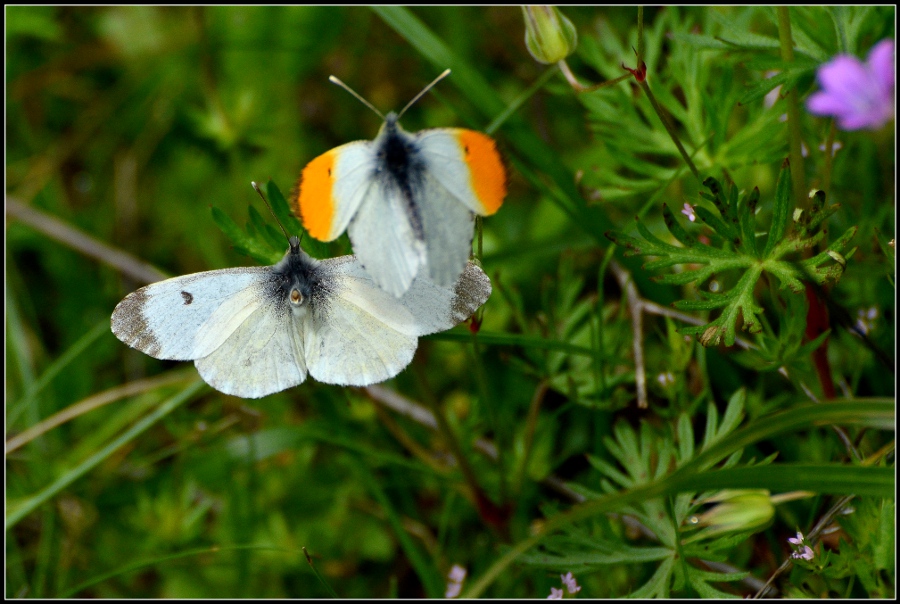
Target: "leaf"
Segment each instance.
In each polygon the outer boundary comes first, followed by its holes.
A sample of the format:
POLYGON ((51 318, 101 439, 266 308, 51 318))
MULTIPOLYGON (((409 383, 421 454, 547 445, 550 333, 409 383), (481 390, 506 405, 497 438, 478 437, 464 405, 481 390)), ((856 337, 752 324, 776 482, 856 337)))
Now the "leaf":
POLYGON ((788 228, 790 217, 792 189, 789 160, 785 159, 776 184, 775 201, 773 208, 773 215, 768 238, 763 253, 763 257, 769 257, 772 249, 781 242, 788 228))
POLYGON ((261 242, 259 238, 250 235, 241 230, 230 217, 216 207, 212 207, 211 210, 214 221, 228 238, 233 242, 235 250, 242 254, 247 255, 264 264, 272 264, 282 255, 274 253, 268 245, 261 242))
POLYGON ((792 190, 789 162, 784 160, 776 185, 771 224, 764 249, 760 255, 756 242, 755 214, 760 192, 755 186, 749 194, 739 196, 736 187, 729 181, 723 188, 715 178, 707 178, 704 183, 710 193, 701 192, 701 196, 715 204, 720 216, 699 205, 694 208, 698 216, 724 240, 721 248, 701 243, 678 223, 678 218, 667 207, 663 206, 663 218, 670 233, 682 246, 671 245, 658 238, 638 219, 636 226, 640 238, 623 233, 609 232, 605 235, 618 244, 628 247, 626 254, 659 257, 643 266, 647 271, 682 265, 685 269, 655 277, 661 283, 684 285, 694 282, 702 283, 713 276, 734 270, 744 271, 734 286, 723 292, 698 292, 700 299, 675 301, 672 305, 683 310, 723 310, 719 316, 703 325, 683 327, 680 333, 697 336, 702 345, 734 344, 738 324, 751 333, 763 331, 759 317, 764 309, 754 298, 757 281, 767 272, 778 279, 781 288, 802 291, 804 279, 820 284, 839 279, 846 265, 844 250, 858 229, 853 226, 818 255, 798 262, 786 257, 818 244, 826 232, 817 228, 836 208, 825 206, 824 193, 814 193, 810 210, 792 223, 792 190))

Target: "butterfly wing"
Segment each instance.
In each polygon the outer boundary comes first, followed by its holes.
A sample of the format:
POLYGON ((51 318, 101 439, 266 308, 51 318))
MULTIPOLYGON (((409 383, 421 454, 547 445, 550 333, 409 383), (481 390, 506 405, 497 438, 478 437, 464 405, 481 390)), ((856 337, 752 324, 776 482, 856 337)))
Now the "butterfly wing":
MULTIPOLYGON (((490 280, 481 268, 468 261, 463 272, 453 287, 441 287, 426 277, 418 276, 407 291, 399 300, 384 296, 376 302, 376 313, 389 308, 394 312, 385 321, 398 331, 419 336, 446 330, 451 328, 468 318, 488 299, 492 290, 490 280), (409 317, 395 309, 398 304, 407 310, 409 317)), ((352 255, 329 260, 340 274, 339 279, 355 284, 356 290, 344 298, 356 300, 362 295, 368 296, 364 288, 370 287, 371 279, 367 272, 352 255)))
POLYGON ((418 277, 399 302, 411 312, 416 322, 418 336, 444 331, 451 328, 468 318, 488 299, 492 290, 490 280, 482 270, 471 262, 467 262, 462 273, 452 287, 443 287, 422 276, 418 277))
POLYGON ((409 287, 425 260, 425 243, 420 214, 411 197, 387 173, 373 179, 367 198, 360 206, 349 226, 348 231, 355 255, 378 286, 396 297, 401 296, 409 287))
POLYGON ((423 225, 427 262, 427 271, 423 274, 440 286, 452 288, 457 281, 465 266, 471 253, 474 228, 474 214, 464 205, 437 179, 433 170, 422 171, 420 184, 415 190, 415 197, 423 225))
POLYGON ((298 385, 306 379, 307 371, 303 348, 303 322, 287 308, 273 304, 265 304, 257 307, 220 346, 208 355, 194 361, 199 373, 206 382, 221 392, 245 398, 259 398, 298 385))
POLYGON ((414 316, 391 294, 379 288, 354 256, 344 256, 320 262, 329 286, 313 295, 305 329, 304 349, 310 374, 317 380, 331 384, 365 386, 386 380, 396 375, 406 367, 412 359, 416 348, 418 327, 414 316))
POLYGON ((258 305, 257 298, 251 294, 260 289, 266 269, 260 267, 227 269, 197 273, 161 281, 142 288, 128 295, 116 306, 111 319, 112 331, 123 342, 155 358, 171 360, 194 360, 208 354, 224 341, 258 305), (207 327, 214 324, 216 329, 212 330, 207 327))
POLYGON ((454 198, 478 215, 492 215, 502 205, 506 192, 506 170, 495 142, 491 137, 473 130, 455 128, 426 129, 416 134, 417 146, 425 159, 428 170, 454 198))
POLYGON ((272 275, 270 267, 252 267, 203 272, 170 279, 141 288, 121 301, 114 310, 111 321, 113 333, 125 343, 155 358, 174 360, 194 360, 200 374, 207 383, 225 393, 248 398, 256 398, 302 383, 307 372, 303 357, 301 324, 272 297, 268 284, 272 275))
POLYGON ((372 183, 372 173, 377 168, 375 151, 370 141, 356 141, 332 149, 309 162, 303 170, 297 185, 297 192, 292 201, 294 212, 301 217, 304 227, 314 238, 326 241, 334 240, 345 230, 368 194, 372 183))

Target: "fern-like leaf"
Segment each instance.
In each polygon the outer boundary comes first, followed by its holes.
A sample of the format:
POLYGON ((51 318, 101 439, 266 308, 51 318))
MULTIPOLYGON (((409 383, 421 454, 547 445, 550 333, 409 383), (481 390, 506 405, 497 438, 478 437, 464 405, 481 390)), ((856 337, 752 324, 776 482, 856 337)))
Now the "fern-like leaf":
POLYGON ((723 310, 719 316, 705 325, 681 328, 681 333, 698 336, 702 345, 734 344, 739 323, 743 322, 743 329, 755 334, 763 329, 759 318, 764 309, 754 299, 755 286, 765 272, 776 278, 780 287, 796 292, 803 291, 803 279, 819 284, 838 280, 846 267, 846 260, 856 249, 843 253, 858 228, 852 227, 816 256, 800 261, 789 257, 820 243, 828 233, 818 228, 839 206, 826 207, 824 192, 814 192, 808 211, 792 210, 790 166, 785 159, 777 182, 768 237, 761 252, 757 244, 755 217, 759 196, 758 188, 740 197, 735 186, 727 181, 725 188, 714 178, 707 178, 703 184, 710 192, 700 192, 701 197, 714 205, 719 215, 700 205, 695 207, 696 215, 721 238, 719 247, 702 243, 679 224, 675 216, 667 206, 662 206, 665 225, 680 246, 669 244, 654 236, 639 219, 636 225, 640 237, 609 231, 605 235, 614 242, 627 247, 626 255, 654 256, 658 258, 643 265, 646 270, 658 270, 680 265, 685 269, 655 277, 664 284, 683 285, 694 282, 701 284, 715 275, 734 270, 744 271, 734 287, 721 293, 700 292, 701 300, 678 300, 673 306, 685 310, 723 310))

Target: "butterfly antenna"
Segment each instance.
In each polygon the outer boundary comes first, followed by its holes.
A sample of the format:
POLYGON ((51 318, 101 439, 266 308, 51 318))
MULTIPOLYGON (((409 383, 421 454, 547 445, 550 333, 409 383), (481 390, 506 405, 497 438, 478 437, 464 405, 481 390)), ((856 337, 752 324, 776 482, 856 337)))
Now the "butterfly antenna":
POLYGON ((384 115, 368 101, 355 91, 335 76, 330 74, 329 81, 343 88, 374 112, 383 120, 386 119, 384 115))
POLYGON ((443 72, 420 92, 400 111, 398 115, 398 119, 418 100, 433 87, 440 81, 450 74, 451 70, 448 68, 443 72))
POLYGON ((255 182, 251 181, 252 186, 262 199, 272 215, 275 219, 282 231, 286 239, 290 242, 290 238, 287 234, 283 226, 263 193, 260 188, 255 182))

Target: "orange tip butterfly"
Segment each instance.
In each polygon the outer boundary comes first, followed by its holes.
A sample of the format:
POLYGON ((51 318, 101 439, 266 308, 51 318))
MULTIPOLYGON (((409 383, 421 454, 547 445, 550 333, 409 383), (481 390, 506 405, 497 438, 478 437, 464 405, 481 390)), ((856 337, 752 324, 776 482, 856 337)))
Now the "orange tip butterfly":
POLYGON ((449 73, 449 68, 421 92, 398 114, 392 112, 385 116, 334 76, 330 80, 346 89, 383 118, 384 122, 375 140, 351 142, 330 150, 309 162, 301 173, 292 200, 293 209, 311 236, 329 242, 347 230, 356 256, 375 284, 395 297, 403 296, 420 273, 444 288, 451 286, 464 270, 471 251, 474 215, 491 215, 502 205, 506 192, 506 172, 503 161, 492 138, 480 132, 458 128, 427 129, 414 133, 405 132, 398 122, 404 112, 430 88, 449 73))

